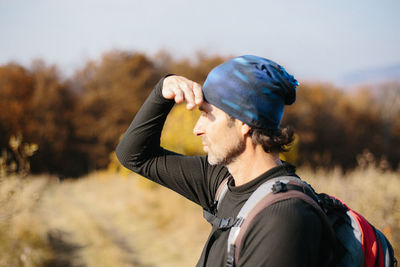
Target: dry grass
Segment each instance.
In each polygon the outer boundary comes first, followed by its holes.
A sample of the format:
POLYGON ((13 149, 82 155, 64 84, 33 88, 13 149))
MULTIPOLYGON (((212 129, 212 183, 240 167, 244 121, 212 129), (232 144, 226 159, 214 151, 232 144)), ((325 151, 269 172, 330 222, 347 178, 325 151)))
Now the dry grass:
POLYGON ((5 180, 0 180, 0 266, 42 266, 42 263, 50 259, 51 251, 46 239, 46 230, 41 224, 35 209, 49 180, 46 178, 38 178, 34 180, 28 179, 21 179, 17 177, 10 177, 5 180))
MULTIPOLYGON (((0 266, 43 266, 46 261, 48 266, 61 266, 61 263, 70 264, 62 266, 167 266, 194 266, 200 254, 210 228, 202 218, 200 208, 172 192, 143 180, 135 175, 124 176, 108 173, 94 173, 78 180, 61 182, 47 177, 32 177, 28 179, 8 178, 0 181, 0 266)), ((373 168, 355 170, 343 177, 339 171, 327 172, 323 171, 313 172, 306 169, 299 170, 300 174, 318 190, 333 194, 343 199, 353 208, 359 211, 377 227, 385 232, 397 250, 400 249, 400 180, 399 173, 382 172, 373 168)))

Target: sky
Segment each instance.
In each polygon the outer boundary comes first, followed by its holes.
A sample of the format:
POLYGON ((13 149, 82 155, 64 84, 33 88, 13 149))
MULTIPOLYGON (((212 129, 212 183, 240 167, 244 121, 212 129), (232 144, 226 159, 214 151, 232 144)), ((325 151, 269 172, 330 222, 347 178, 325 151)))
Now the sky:
POLYGON ((28 67, 34 59, 42 59, 49 64, 55 64, 67 75, 71 75, 86 64, 88 60, 99 60, 102 53, 115 49, 146 53, 153 57, 161 50, 169 51, 175 59, 194 58, 199 50, 207 55, 237 56, 245 54, 253 54, 271 59, 282 65, 298 79, 306 79, 336 82, 349 73, 377 68, 381 68, 400 64, 400 0, 337 0, 333 1, 315 0, 283 0, 279 1, 263 0, 132 0, 0 0, 0 66, 13 60, 28 67))

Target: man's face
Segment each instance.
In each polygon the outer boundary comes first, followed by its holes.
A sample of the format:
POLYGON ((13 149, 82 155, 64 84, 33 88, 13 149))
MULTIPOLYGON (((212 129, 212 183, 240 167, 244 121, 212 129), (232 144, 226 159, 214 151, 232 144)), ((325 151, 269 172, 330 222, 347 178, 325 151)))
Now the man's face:
POLYGON ((194 134, 202 138, 203 148, 206 153, 208 153, 208 162, 213 165, 228 165, 234 161, 244 150, 245 146, 243 137, 240 133, 240 130, 236 120, 232 120, 224 111, 208 103, 204 102, 199 107, 201 114, 193 130, 194 134))

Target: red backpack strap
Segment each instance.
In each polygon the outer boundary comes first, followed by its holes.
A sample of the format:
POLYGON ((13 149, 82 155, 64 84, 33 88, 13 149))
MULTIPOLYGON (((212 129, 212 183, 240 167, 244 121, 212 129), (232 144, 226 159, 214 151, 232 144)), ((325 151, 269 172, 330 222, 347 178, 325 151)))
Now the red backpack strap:
POLYGON ((364 260, 365 258, 364 267, 383 267, 383 258, 382 253, 379 252, 379 246, 376 239, 375 233, 373 229, 366 219, 354 211, 349 208, 349 211, 356 220, 361 230, 362 236, 361 243, 364 253, 364 260), (376 258, 378 260, 376 264, 375 263, 376 258))
POLYGON ((382 246, 376 232, 374 228, 364 217, 348 207, 343 201, 335 197, 332 197, 338 200, 347 207, 349 215, 353 217, 357 223, 361 233, 361 240, 360 240, 362 248, 364 255, 364 267, 384 267, 384 260, 382 246))

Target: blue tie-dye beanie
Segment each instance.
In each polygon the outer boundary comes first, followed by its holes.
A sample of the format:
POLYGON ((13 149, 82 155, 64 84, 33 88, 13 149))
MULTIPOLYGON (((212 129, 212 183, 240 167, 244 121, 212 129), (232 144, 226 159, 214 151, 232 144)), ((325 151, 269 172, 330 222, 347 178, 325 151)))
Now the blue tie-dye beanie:
POLYGON ((229 115, 240 120, 252 127, 267 129, 278 129, 281 121, 285 104, 288 105, 292 104, 296 98, 296 88, 299 84, 293 76, 287 73, 283 67, 270 60, 256 56, 246 55, 228 61, 216 67, 209 73, 205 82, 202 88, 205 101, 221 109, 229 115))

